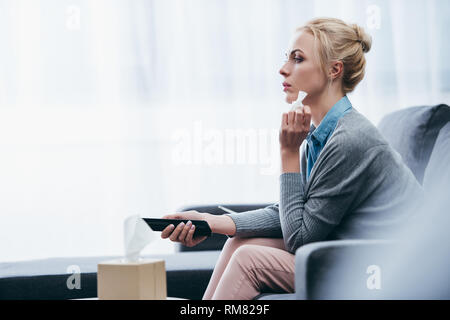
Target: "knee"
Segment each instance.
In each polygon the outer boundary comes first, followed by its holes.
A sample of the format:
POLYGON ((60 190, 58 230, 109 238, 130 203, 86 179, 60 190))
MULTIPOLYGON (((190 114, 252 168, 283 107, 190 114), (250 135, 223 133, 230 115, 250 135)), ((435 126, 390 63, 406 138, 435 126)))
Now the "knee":
POLYGON ((239 246, 239 248, 232 254, 232 260, 240 266, 244 268, 251 268, 254 263, 255 259, 259 253, 259 246, 255 245, 247 244, 246 244, 239 246))
POLYGON ((228 238, 225 243, 223 249, 229 251, 234 252, 240 247, 245 244, 248 240, 249 239, 244 238, 234 237, 232 238, 228 238))

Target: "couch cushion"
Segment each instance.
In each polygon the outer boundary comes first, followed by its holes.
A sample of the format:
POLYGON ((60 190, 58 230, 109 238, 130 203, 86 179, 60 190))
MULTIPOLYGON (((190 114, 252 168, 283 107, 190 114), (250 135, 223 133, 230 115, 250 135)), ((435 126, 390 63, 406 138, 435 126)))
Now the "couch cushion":
POLYGON ((425 169, 428 163, 437 136, 441 128, 450 121, 450 106, 443 104, 433 106, 420 106, 403 109, 386 115, 379 123, 378 128, 383 135, 387 140, 400 154, 407 165, 412 171, 419 182, 422 184, 425 169))
POLYGON ((435 143, 433 151, 430 157, 428 165, 425 171, 423 185, 426 190, 432 190, 437 188, 446 191, 450 190, 450 122, 448 122, 440 131, 435 143))
MULTIPOLYGON (((105 256, 101 257, 89 257, 55 258, 18 262, 0 263, 0 299, 73 299, 97 297, 97 264, 102 261, 120 258, 116 256, 105 256), (68 267, 74 265, 79 266, 81 289, 68 289, 67 280, 73 273, 67 273, 68 267)), ((164 255, 158 255, 144 256, 144 258, 159 258, 164 259, 166 268, 168 296, 192 299, 201 299, 211 276, 220 251, 204 251, 200 252, 186 252, 164 255)))

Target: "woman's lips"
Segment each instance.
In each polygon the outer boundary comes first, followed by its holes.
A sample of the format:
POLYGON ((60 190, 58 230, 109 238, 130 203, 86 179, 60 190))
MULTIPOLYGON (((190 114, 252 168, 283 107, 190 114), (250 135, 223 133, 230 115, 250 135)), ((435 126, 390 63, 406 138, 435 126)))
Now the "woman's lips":
POLYGON ((283 83, 284 89, 284 91, 288 91, 291 86, 291 85, 285 82, 283 83))

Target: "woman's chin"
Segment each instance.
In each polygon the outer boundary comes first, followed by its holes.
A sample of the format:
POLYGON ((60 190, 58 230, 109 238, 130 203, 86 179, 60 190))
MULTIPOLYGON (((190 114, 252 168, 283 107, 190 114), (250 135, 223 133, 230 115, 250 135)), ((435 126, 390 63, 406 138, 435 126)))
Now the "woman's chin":
POLYGON ((285 101, 289 104, 290 104, 294 101, 290 95, 288 93, 285 98, 285 101))

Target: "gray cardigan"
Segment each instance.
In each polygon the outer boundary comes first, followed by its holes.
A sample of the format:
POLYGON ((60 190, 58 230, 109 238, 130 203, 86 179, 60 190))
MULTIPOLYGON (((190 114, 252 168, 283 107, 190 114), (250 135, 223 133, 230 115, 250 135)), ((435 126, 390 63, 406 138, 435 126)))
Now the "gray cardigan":
POLYGON ((306 164, 306 140, 300 147, 300 173, 284 173, 280 175, 280 201, 265 208, 238 213, 228 214, 236 224, 236 237, 283 237, 287 250, 293 254, 299 246, 307 243, 325 240, 360 238, 394 238, 395 233, 414 212, 423 195, 423 189, 411 171, 404 163, 401 157, 388 143, 373 124, 354 108, 340 118, 332 135, 327 142, 313 167, 308 181, 305 180, 306 164))

